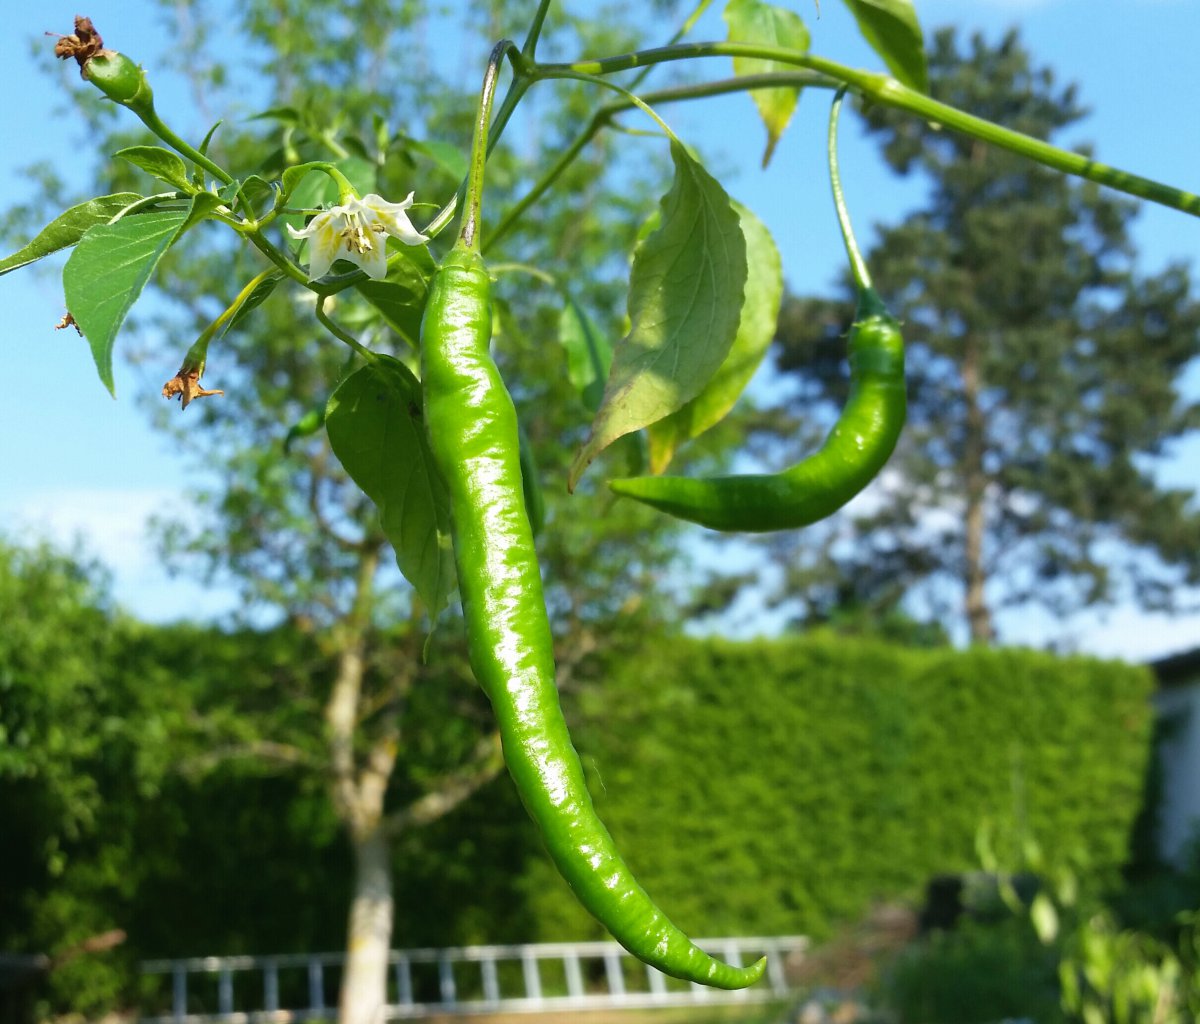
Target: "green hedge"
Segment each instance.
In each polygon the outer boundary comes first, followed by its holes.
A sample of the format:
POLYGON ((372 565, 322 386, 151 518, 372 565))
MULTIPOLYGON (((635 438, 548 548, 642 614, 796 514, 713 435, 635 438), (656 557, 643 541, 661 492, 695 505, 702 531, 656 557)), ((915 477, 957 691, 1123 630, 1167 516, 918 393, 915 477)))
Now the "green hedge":
MULTIPOLYGON (((860 639, 818 636, 744 644, 658 636, 641 648, 612 652, 579 675, 565 702, 599 810, 646 888, 691 935, 807 932, 819 937, 875 899, 916 893, 932 873, 975 866, 974 836, 985 819, 1009 836, 1026 827, 1050 855, 1082 846, 1101 870, 1122 864, 1141 797, 1150 725, 1150 675, 1133 666, 1015 651, 917 651, 860 639)), ((167 721, 191 721, 193 706, 219 710, 235 687, 242 705, 252 696, 294 729, 313 708, 295 700, 299 679, 319 695, 323 670, 308 641, 283 631, 255 636, 135 625, 93 604, 86 587, 61 608, 20 616, 57 591, 30 570, 28 587, 12 589, 0 547, 0 723, 9 735, 74 737, 66 752, 10 743, 0 764, 0 820, 11 822, 22 842, 0 846, 0 945, 11 951, 52 952, 111 927, 127 929, 127 943, 106 957, 82 958, 54 977, 59 1001, 81 1010, 76 993, 87 990, 98 1007, 129 986, 137 959, 186 954, 338 949, 343 941, 352 859, 319 777, 269 777, 237 759, 199 778, 171 770, 181 751, 164 739, 167 721), (46 755, 29 769, 18 759, 32 752, 46 755), (52 871, 46 851, 54 848, 62 865, 52 871)), ((448 818, 400 837, 395 847, 397 946, 602 936, 555 875, 507 777, 501 777, 448 818)), ((407 708, 397 801, 464 744, 462 709, 481 697, 469 681, 444 679, 415 692, 407 708)))
MULTIPOLYGON (((934 873, 979 867, 974 842, 981 824, 989 821, 1001 837, 1033 836, 1050 857, 1083 851, 1098 873, 1117 868, 1126 860, 1132 823, 1138 813, 1149 746, 1151 677, 1143 668, 1085 658, 1063 658, 1025 650, 916 651, 830 634, 751 644, 681 639, 656 642, 615 664, 603 685, 587 688, 574 708, 577 740, 601 814, 642 882, 674 919, 692 934, 827 934, 837 922, 859 915, 873 899, 917 894, 934 873)), ((523 886, 538 939, 601 934, 576 906, 543 857, 529 859, 523 886)))

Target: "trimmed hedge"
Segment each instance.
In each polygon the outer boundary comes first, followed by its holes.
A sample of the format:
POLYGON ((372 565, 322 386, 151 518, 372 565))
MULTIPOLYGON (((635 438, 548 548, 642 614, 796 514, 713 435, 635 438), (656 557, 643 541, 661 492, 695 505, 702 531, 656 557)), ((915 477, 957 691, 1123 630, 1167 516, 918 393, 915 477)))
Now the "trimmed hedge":
MULTIPOLYGON (((575 733, 600 813, 647 890, 692 935, 809 933, 820 937, 876 899, 916 895, 934 873, 978 868, 975 841, 981 824, 991 822, 1002 839, 1032 835, 1050 858, 1082 850, 1099 874, 1118 868, 1127 858, 1131 828, 1140 806, 1150 738, 1152 681, 1148 670, 1120 663, 1018 650, 908 650, 864 640, 820 634, 752 644, 684 639, 653 643, 614 664, 603 685, 588 689, 577 703, 575 733)), ((536 939, 602 935, 566 891, 544 857, 528 859, 522 888, 536 939)))

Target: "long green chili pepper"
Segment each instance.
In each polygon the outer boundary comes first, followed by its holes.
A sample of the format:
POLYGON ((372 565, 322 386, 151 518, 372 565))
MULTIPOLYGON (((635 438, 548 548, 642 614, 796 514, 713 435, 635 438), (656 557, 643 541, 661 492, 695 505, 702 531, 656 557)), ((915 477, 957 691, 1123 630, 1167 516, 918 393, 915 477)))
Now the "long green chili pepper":
POLYGON ((836 127, 844 89, 836 95, 830 117, 829 138, 830 176, 839 222, 858 291, 855 319, 849 333, 850 395, 833 429, 817 452, 781 473, 736 475, 705 478, 666 476, 610 480, 610 489, 675 516, 716 530, 759 532, 789 529, 807 525, 831 515, 857 494, 877 475, 892 454, 905 419, 904 348, 900 327, 871 284, 869 273, 854 238, 844 201, 836 157, 836 127))
POLYGON ((494 708, 509 772, 556 865, 585 907, 632 953, 665 973, 717 987, 735 989, 757 982, 765 968, 765 958, 747 969, 718 962, 696 946, 665 917, 635 880, 596 813, 558 701, 552 639, 530 525, 523 497, 517 420, 512 400, 490 355, 490 279, 479 250, 480 209, 489 109, 499 63, 510 44, 501 44, 492 52, 475 128, 471 167, 460 235, 433 278, 421 329, 421 357, 424 416, 435 463, 448 486, 454 551, 472 669, 494 708))

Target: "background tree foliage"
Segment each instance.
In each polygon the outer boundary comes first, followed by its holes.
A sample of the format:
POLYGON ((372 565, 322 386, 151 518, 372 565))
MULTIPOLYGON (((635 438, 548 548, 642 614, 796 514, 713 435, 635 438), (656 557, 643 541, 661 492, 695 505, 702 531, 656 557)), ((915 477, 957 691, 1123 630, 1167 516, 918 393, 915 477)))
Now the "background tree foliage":
MULTIPOLYGON (((566 702, 602 814, 668 912, 704 934, 829 934, 881 897, 918 899, 930 874, 971 869, 978 826, 989 820, 1007 857, 1034 836, 1054 863, 1086 847, 1095 885, 1110 882, 1128 856, 1130 828, 1141 804, 1150 730, 1149 673, 1132 666, 1019 651, 926 651, 820 634, 752 644, 633 636, 580 662, 577 683, 566 702)), ((281 757, 229 745, 227 737, 273 713, 275 734, 299 743, 338 668, 309 635, 287 626, 258 631, 143 625, 113 613, 105 585, 68 557, 3 546, 0 550, 0 616, 13 625, 0 639, 0 718, 6 739, 0 770, 0 817, 29 841, 0 844, 0 941, 9 952, 47 952, 58 962, 45 991, 47 1007, 93 1014, 138 1002, 146 1011, 169 1001, 169 979, 138 981, 138 960, 188 955, 327 951, 342 943, 346 902, 353 896, 354 849, 319 772, 288 770, 281 757), (70 957, 82 943, 119 930, 124 939, 111 950, 70 957)), ((400 832, 393 845, 398 947, 600 937, 600 927, 568 896, 507 778, 497 778, 427 827, 400 832)), ((449 669, 415 691, 404 713, 410 748, 391 781, 393 806, 403 807, 463 756, 470 732, 448 729, 453 709, 474 699, 473 682, 449 669)))

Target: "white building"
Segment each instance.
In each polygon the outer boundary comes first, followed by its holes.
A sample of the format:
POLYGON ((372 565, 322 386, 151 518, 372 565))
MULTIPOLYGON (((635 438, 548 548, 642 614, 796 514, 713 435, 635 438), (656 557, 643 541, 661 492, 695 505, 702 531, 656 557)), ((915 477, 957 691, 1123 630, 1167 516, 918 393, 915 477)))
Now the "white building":
POLYGON ((1154 698, 1158 718, 1160 740, 1158 745, 1163 781, 1162 803, 1159 811, 1158 840, 1160 853, 1171 863, 1181 865, 1190 843, 1200 838, 1200 647, 1149 664, 1160 684, 1154 698))

